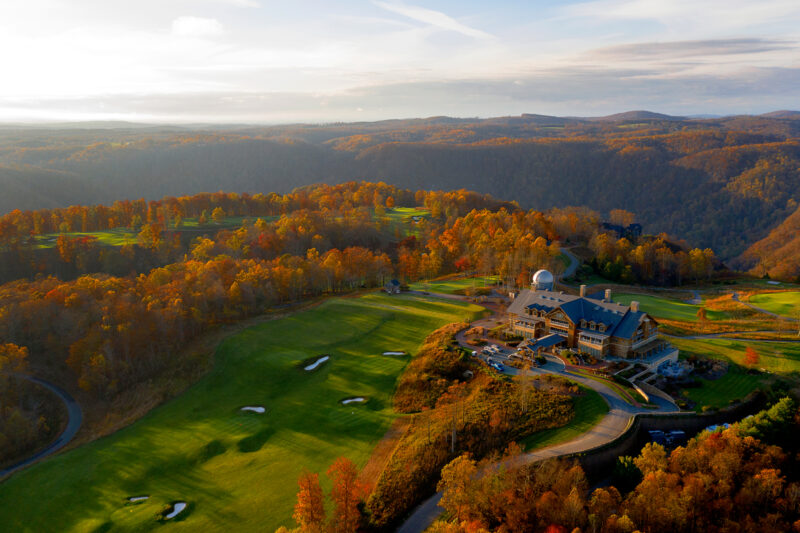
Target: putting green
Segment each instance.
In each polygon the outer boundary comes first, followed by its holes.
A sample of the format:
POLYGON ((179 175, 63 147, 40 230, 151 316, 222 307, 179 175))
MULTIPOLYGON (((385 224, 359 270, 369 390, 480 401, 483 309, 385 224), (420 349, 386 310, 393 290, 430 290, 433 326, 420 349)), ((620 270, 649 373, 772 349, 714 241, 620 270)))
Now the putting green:
POLYGON ((796 291, 758 294, 750 297, 749 302, 757 307, 761 308, 779 315, 795 318, 800 312, 800 292, 796 291))
MULTIPOLYGON (((649 295, 628 293, 612 294, 613 301, 629 306, 631 301, 638 301, 641 309, 656 318, 661 318, 669 320, 691 321, 694 322, 698 321, 697 313, 701 306, 686 303, 681 301, 649 295)), ((728 318, 728 314, 724 312, 711 310, 707 310, 707 320, 716 320, 728 318)))
POLYGON ((482 308, 460 302, 372 293, 361 298, 332 298, 316 308, 253 327, 226 340, 219 348, 214 370, 184 394, 158 408, 133 425, 110 436, 52 458, 13 476, 0 485, 0 525, 7 531, 139 531, 161 527, 171 530, 200 531, 273 531, 280 525, 294 526, 291 517, 301 471, 323 472, 336 457, 344 455, 362 466, 395 417, 390 404, 397 378, 409 359, 381 355, 387 349, 414 353, 423 339, 435 328, 455 321, 476 319, 482 308), (156 514, 173 501, 185 501, 190 505, 177 522, 156 523, 156 514), (327 353, 332 358, 312 372, 302 370, 302 361, 327 353), (364 404, 342 406, 340 401, 353 395, 369 398, 364 404), (151 498, 136 505, 126 505, 126 497, 147 495, 151 498), (265 414, 239 411, 242 406, 265 406, 265 414))

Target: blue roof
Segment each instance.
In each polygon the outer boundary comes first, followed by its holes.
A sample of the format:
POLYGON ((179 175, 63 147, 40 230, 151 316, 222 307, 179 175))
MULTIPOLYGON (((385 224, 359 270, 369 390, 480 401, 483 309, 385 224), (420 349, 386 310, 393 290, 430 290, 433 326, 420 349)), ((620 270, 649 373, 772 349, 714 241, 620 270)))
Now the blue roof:
POLYGON ((549 312, 559 307, 580 330, 590 330, 588 323, 602 324, 606 327, 603 332, 592 330, 603 335, 613 336, 621 338, 632 338, 635 332, 641 323, 648 315, 641 311, 632 311, 630 307, 617 303, 603 301, 604 294, 597 293, 601 298, 583 297, 557 292, 537 290, 525 290, 520 293, 508 308, 509 314, 526 315, 528 309, 549 312), (582 320, 586 321, 587 327, 580 326, 582 320))
POLYGON ((551 334, 537 340, 534 344, 529 344, 528 348, 532 350, 536 350, 542 348, 547 348, 558 344, 566 341, 567 339, 561 335, 557 334, 551 334))

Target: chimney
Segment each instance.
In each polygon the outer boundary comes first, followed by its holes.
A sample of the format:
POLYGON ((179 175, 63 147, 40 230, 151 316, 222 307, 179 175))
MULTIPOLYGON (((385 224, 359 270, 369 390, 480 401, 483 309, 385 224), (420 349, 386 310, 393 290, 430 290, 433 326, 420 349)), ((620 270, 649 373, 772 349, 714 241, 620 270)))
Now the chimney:
POLYGON ((605 296, 603 301, 607 303, 611 302, 611 289, 606 289, 605 292, 605 296))
POLYGON ((580 285, 580 297, 585 297, 586 295, 586 285, 580 285))
POLYGON ((631 311, 636 312, 640 311, 639 310, 639 302, 637 301, 631 301, 630 306, 631 311))

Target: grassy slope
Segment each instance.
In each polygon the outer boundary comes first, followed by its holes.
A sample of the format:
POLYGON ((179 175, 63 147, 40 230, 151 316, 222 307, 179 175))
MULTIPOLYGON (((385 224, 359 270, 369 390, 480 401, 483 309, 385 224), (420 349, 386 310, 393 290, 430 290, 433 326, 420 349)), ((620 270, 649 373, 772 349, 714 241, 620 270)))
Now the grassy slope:
POLYGON ((316 472, 324 471, 335 458, 344 454, 362 466, 396 415, 391 411, 391 398, 397 377, 408 360, 380 355, 385 350, 415 351, 428 332, 448 322, 474 318, 482 308, 457 302, 372 294, 356 299, 332 299, 311 310, 254 327, 226 340, 218 351, 216 368, 185 394, 159 408, 135 424, 111 436, 46 461, 16 475, 0 486, 0 524, 14 531, 90 531, 109 523, 112 530, 149 530, 156 526, 154 515, 169 501, 187 500, 193 508, 184 521, 167 523, 166 529, 194 531, 227 530, 235 523, 237 531, 272 531, 281 524, 290 525, 298 476, 304 468, 316 472), (327 352, 333 358, 312 374, 298 368, 299 361, 327 352), (353 394, 369 397, 368 404, 343 407, 338 401, 353 394), (151 498, 142 505, 124 506, 126 496, 149 494, 151 498), (264 405, 269 411, 264 415, 239 412, 244 405, 264 405), (220 453, 206 452, 207 447, 220 453))
MULTIPOLYGON (((732 361, 729 372, 720 379, 711 381, 701 380, 703 387, 688 390, 689 398, 697 402, 698 406, 709 405, 716 407, 727 405, 729 400, 742 398, 762 385, 766 378, 762 375, 751 375, 741 366, 748 343, 744 341, 721 339, 689 340, 671 339, 672 343, 685 355, 693 354, 732 361)), ((760 357, 758 367, 779 374, 785 374, 800 371, 800 343, 750 343, 760 357)))
MULTIPOLYGON (((272 216, 259 217, 227 217, 219 224, 212 222, 202 225, 198 223, 197 218, 188 218, 184 220, 180 228, 169 227, 166 231, 173 232, 196 232, 201 233, 205 231, 212 234, 222 229, 231 229, 241 227, 245 219, 254 222, 259 218, 269 221, 279 218, 272 216)), ((102 231, 88 232, 69 232, 64 234, 70 238, 91 237, 96 237, 99 244, 109 246, 121 246, 125 244, 136 244, 138 232, 126 227, 121 227, 102 231)), ((41 248, 53 248, 60 233, 52 233, 36 236, 36 247, 41 248)))
POLYGON ((749 303, 782 316, 795 317, 800 310, 800 292, 794 291, 758 294, 751 297, 749 303))
POLYGON ((585 387, 580 387, 584 394, 573 399, 575 417, 565 426, 558 428, 545 430, 534 433, 522 441, 527 451, 554 445, 574 439, 587 431, 597 424, 608 412, 608 405, 598 393, 585 387))
POLYGON ((442 280, 436 280, 427 282, 421 281, 410 284, 409 286, 411 290, 425 291, 432 292, 450 294, 455 294, 466 289, 476 287, 484 287, 497 281, 497 276, 479 276, 475 277, 466 277, 442 280))
MULTIPOLYGON (((701 306, 690 304, 676 300, 643 294, 621 293, 612 296, 614 301, 628 306, 632 300, 640 302, 640 309, 648 313, 657 319, 664 318, 670 320, 695 321, 699 320, 696 315, 701 306)), ((719 311, 707 310, 707 319, 712 320, 723 319, 729 317, 726 313, 719 311)))

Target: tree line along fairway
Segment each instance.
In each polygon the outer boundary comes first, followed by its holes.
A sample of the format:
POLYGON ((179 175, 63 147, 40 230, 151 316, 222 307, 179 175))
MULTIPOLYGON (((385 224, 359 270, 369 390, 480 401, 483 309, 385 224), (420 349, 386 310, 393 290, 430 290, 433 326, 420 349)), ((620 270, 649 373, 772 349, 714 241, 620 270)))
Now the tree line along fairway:
POLYGON ((458 301, 371 293, 359 298, 333 298, 310 310, 255 326, 225 340, 217 351, 215 369, 183 394, 121 431, 31 467, 0 484, 0 524, 12 531, 114 531, 149 530, 157 526, 156 515, 171 502, 184 501, 189 504, 178 520, 163 524, 169 530, 204 531, 226 530, 235 522, 239 531, 274 531, 279 525, 290 525, 299 474, 304 470, 322 472, 342 454, 362 466, 395 417, 390 403, 397 379, 409 358, 382 356, 383 351, 396 350, 414 353, 428 333, 450 322, 475 320, 484 309, 458 301), (303 370, 303 361, 328 353, 331 358, 312 372, 303 370), (352 396, 365 397, 367 402, 344 406, 339 401, 352 396), (243 406, 264 406, 264 414, 240 411, 243 406), (134 505, 126 503, 128 497, 146 495, 150 498, 134 505))

